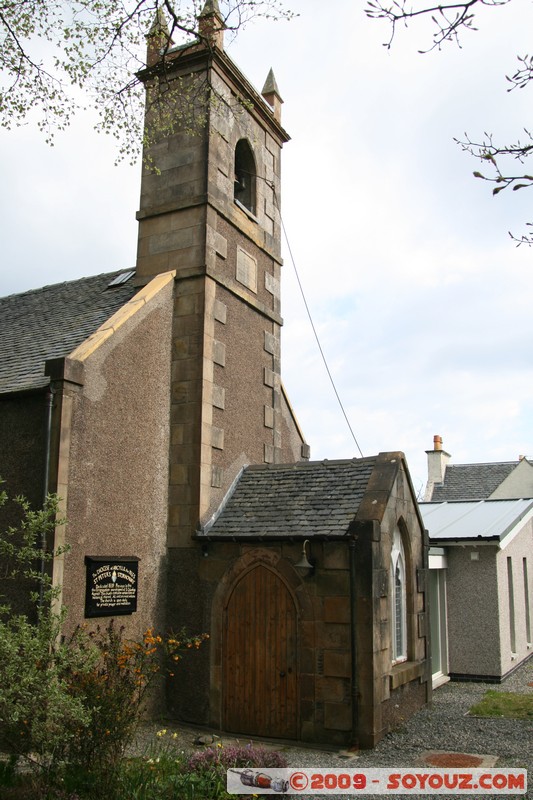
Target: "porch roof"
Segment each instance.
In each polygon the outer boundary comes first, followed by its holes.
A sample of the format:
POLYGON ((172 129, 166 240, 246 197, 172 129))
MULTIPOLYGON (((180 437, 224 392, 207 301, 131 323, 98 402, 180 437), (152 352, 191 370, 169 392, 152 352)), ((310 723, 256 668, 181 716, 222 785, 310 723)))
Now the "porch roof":
POLYGON ((468 541, 489 541, 501 544, 512 534, 516 533, 533 515, 533 499, 510 499, 508 500, 498 500, 427 502, 419 504, 425 526, 428 530, 431 544, 443 544, 464 543, 468 541))
POLYGON ((248 466, 242 472, 218 512, 198 533, 199 538, 233 539, 240 538, 269 539, 336 537, 345 535, 359 508, 378 458, 376 457, 346 460, 298 462, 293 464, 248 466))

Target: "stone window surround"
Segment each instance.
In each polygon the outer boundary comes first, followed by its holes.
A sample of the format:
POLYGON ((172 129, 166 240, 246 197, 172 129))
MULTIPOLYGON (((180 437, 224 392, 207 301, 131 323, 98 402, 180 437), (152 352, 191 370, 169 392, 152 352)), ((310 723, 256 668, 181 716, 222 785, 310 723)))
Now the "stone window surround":
POLYGON ((396 525, 393 535, 393 542, 391 550, 390 605, 392 661, 393 666, 407 661, 408 656, 407 627, 407 595, 406 586, 407 582, 405 552, 400 528, 396 525), (399 628, 400 636, 400 647, 398 648, 397 633, 399 628), (399 583, 401 593, 398 598, 397 583, 399 583), (399 620, 397 614, 401 615, 399 620))
POLYGON ((256 222, 257 194, 257 189, 256 182, 257 170, 256 161, 253 149, 247 138, 243 137, 238 140, 235 148, 234 159, 234 170, 235 174, 234 189, 234 201, 246 214, 251 216, 256 222))

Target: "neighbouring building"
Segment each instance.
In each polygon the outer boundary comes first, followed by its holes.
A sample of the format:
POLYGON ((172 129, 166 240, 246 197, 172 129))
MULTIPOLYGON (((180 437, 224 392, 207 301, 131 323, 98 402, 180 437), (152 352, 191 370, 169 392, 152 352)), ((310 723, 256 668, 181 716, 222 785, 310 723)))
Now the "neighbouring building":
POLYGON ((281 124, 281 96, 272 72, 260 95, 224 51, 222 18, 216 0, 208 0, 199 17, 199 39, 174 48, 160 14, 149 35, 147 67, 140 75, 147 87, 149 144, 142 171, 137 268, 77 280, 0 300, 0 471, 12 493, 23 493, 38 506, 47 490, 58 492, 67 521, 49 546, 69 543, 72 552, 54 562, 54 579, 61 587, 69 625, 101 615, 119 616, 131 637, 150 627, 208 632, 211 638, 168 685, 167 712, 188 722, 243 734, 368 747, 430 699, 427 583, 428 543, 403 455, 395 451, 364 459, 313 462, 281 381, 280 228, 280 156, 288 136, 281 124))
POLYGON ((523 457, 514 462, 454 465, 449 464, 450 455, 443 450, 441 436, 434 436, 434 449, 428 452, 428 484, 425 501, 419 505, 430 538, 429 575, 432 646, 432 669, 434 685, 446 679, 500 681, 533 654, 531 621, 533 614, 531 585, 533 565, 533 466, 523 457))
POLYGON ((533 497, 533 464, 524 456, 520 456, 517 461, 462 464, 450 464, 451 455, 442 448, 442 437, 434 435, 434 449, 426 451, 428 459, 428 479, 423 501, 443 501, 493 499, 516 499, 533 497))

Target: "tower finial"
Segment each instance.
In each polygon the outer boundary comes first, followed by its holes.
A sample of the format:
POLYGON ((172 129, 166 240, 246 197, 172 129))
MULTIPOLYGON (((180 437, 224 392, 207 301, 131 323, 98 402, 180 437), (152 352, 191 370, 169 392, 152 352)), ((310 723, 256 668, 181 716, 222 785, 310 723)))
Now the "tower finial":
POLYGON ((224 19, 220 11, 218 0, 206 0, 202 10, 198 18, 198 28, 200 37, 207 40, 212 48, 215 46, 224 50, 224 32, 225 26, 224 19))
POLYGON ((172 45, 172 40, 170 34, 166 17, 161 7, 159 7, 156 13, 151 27, 147 35, 147 58, 146 60, 147 66, 152 66, 160 60, 160 55, 162 49, 172 45))
POLYGON ((206 0, 203 8, 199 16, 201 17, 206 16, 213 13, 216 13, 221 16, 218 0, 206 0))
POLYGON ((279 123, 281 120, 281 105, 283 101, 280 94, 272 67, 267 76, 262 92, 262 96, 273 109, 274 117, 279 123))

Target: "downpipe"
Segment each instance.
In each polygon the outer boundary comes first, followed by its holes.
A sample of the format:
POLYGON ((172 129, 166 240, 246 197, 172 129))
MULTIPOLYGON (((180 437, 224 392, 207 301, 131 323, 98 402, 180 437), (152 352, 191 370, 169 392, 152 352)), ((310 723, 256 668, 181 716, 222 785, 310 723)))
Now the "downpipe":
MULTIPOLYGON (((45 506, 48 495, 48 491, 50 471, 51 438, 52 422, 53 400, 53 392, 50 386, 46 394, 45 413, 45 455, 43 485, 43 509, 45 506)), ((45 554, 47 545, 46 538, 46 530, 41 530, 41 555, 40 572, 42 580, 45 574, 46 564, 45 554)), ((39 590, 39 600, 38 607, 41 612, 44 604, 44 583, 41 579, 39 590)))
POLYGON ((356 585, 356 543, 354 538, 350 538, 349 543, 349 565, 350 587, 351 651, 351 697, 352 719, 352 736, 354 736, 354 740, 353 744, 358 745, 358 681, 357 658, 357 608, 356 585))

